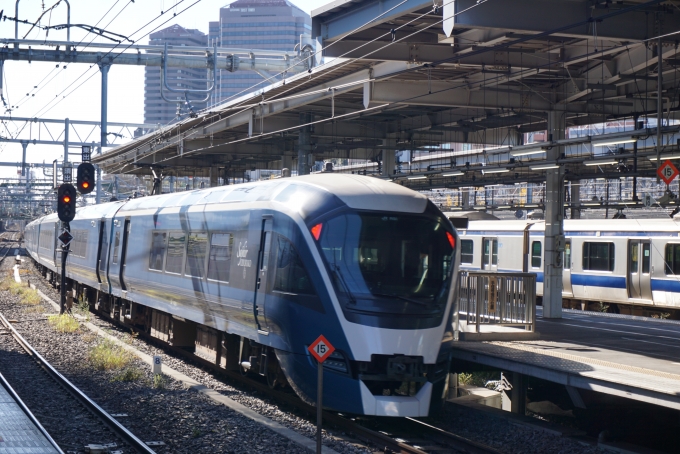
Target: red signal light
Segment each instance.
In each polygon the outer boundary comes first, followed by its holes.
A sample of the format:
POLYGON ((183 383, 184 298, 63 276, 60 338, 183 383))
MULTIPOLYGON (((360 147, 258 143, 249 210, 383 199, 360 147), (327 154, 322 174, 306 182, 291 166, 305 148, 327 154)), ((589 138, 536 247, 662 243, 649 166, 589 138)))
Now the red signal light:
POLYGON ((86 189, 89 188, 89 183, 87 182, 83 182, 82 185, 82 187, 86 189))
POLYGON ((451 233, 447 232, 446 231, 446 235, 450 245, 453 248, 455 248, 455 238, 451 233))
POLYGON ((69 203, 71 200, 72 199, 68 196, 64 196, 63 198, 63 202, 65 203, 69 203))
POLYGON ((318 241, 320 237, 323 225, 320 223, 311 228, 310 230, 316 241, 317 240, 318 241))

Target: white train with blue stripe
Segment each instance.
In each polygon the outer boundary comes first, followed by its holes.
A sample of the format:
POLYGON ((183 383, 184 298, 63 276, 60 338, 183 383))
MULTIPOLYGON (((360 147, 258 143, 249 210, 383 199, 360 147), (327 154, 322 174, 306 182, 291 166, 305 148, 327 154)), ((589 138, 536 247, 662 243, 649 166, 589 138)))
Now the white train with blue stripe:
MULTIPOLYGON (((614 309, 627 313, 652 313, 657 310, 680 309, 680 219, 631 219, 613 220, 564 220, 565 248, 563 255, 563 299, 565 307, 584 307, 593 303, 614 303, 614 309)), ((461 236, 461 269, 476 270, 485 269, 501 271, 526 271, 537 273, 537 295, 543 294, 544 240, 545 221, 518 221, 484 220, 469 222, 467 229, 458 229, 461 236)))
MULTIPOLYGON (((442 404, 450 361, 451 311, 458 267, 457 234, 448 219, 424 196, 392 183, 355 175, 321 174, 134 199, 80 208, 70 226, 74 239, 67 261, 67 274, 79 295, 97 310, 168 343, 185 348, 224 368, 263 375, 272 386, 288 383, 306 402, 315 403, 317 365, 306 348, 322 333, 337 349, 324 364, 324 407, 354 414, 397 416, 423 416, 442 404)), ((60 259, 55 247, 60 225, 54 213, 30 223, 25 229, 26 249, 34 260, 54 279, 60 259)))

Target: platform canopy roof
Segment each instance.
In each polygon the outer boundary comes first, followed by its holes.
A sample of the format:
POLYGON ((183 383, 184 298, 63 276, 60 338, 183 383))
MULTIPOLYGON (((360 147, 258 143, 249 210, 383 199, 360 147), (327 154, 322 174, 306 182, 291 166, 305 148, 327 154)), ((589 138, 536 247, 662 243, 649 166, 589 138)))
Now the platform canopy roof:
POLYGON ((113 149, 94 159, 109 173, 148 173, 150 167, 179 175, 207 175, 211 170, 236 172, 258 168, 280 168, 282 157, 297 158, 300 124, 312 123, 310 152, 316 160, 354 158, 376 162, 362 168, 377 170, 384 153, 401 152, 401 160, 410 162, 388 176, 414 188, 453 187, 522 181, 545 181, 545 166, 563 165, 569 179, 653 175, 656 165, 656 129, 659 106, 664 116, 662 159, 678 151, 676 122, 680 92, 680 0, 336 0, 312 11, 312 37, 318 49, 312 70, 288 78, 286 74, 202 113, 113 149), (573 130, 563 141, 546 136, 539 145, 525 145, 526 133, 545 131, 550 114, 573 130), (618 122, 616 132, 595 138, 602 130, 573 127, 618 122), (557 159, 547 160, 545 150, 557 147, 563 151, 557 159), (449 144, 478 144, 473 150, 461 150, 449 144))

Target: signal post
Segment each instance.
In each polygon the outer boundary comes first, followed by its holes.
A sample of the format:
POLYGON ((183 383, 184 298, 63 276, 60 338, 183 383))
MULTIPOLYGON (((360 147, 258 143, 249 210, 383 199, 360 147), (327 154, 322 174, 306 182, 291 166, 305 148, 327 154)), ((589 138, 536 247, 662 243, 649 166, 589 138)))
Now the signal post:
MULTIPOLYGON (((76 212, 76 199, 77 195, 76 188, 71 184, 72 176, 71 167, 64 166, 62 175, 63 177, 63 182, 57 190, 57 211, 58 217, 62 223, 62 232, 58 237, 62 247, 61 262, 60 297, 60 314, 64 314, 66 301, 66 287, 65 283, 66 277, 66 261, 73 237, 70 232, 70 222, 74 219, 76 212)), ((91 157, 91 148, 88 146, 82 146, 82 161, 77 170, 77 187, 79 192, 83 195, 91 193, 95 186, 95 170, 93 165, 89 162, 91 157)))

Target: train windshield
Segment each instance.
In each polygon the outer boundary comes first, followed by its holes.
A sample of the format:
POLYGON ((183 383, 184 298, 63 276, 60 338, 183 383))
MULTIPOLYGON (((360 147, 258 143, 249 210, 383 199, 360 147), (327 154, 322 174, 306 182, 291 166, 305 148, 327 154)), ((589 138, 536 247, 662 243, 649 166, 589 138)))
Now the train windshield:
POLYGON ((367 301, 400 302, 399 306, 432 307, 445 303, 448 286, 445 284, 450 273, 455 242, 455 236, 447 231, 440 219, 423 216, 350 213, 338 216, 312 227, 312 233, 319 243, 324 254, 329 270, 335 281, 336 289, 355 305, 359 299, 361 307, 374 304, 367 301))

